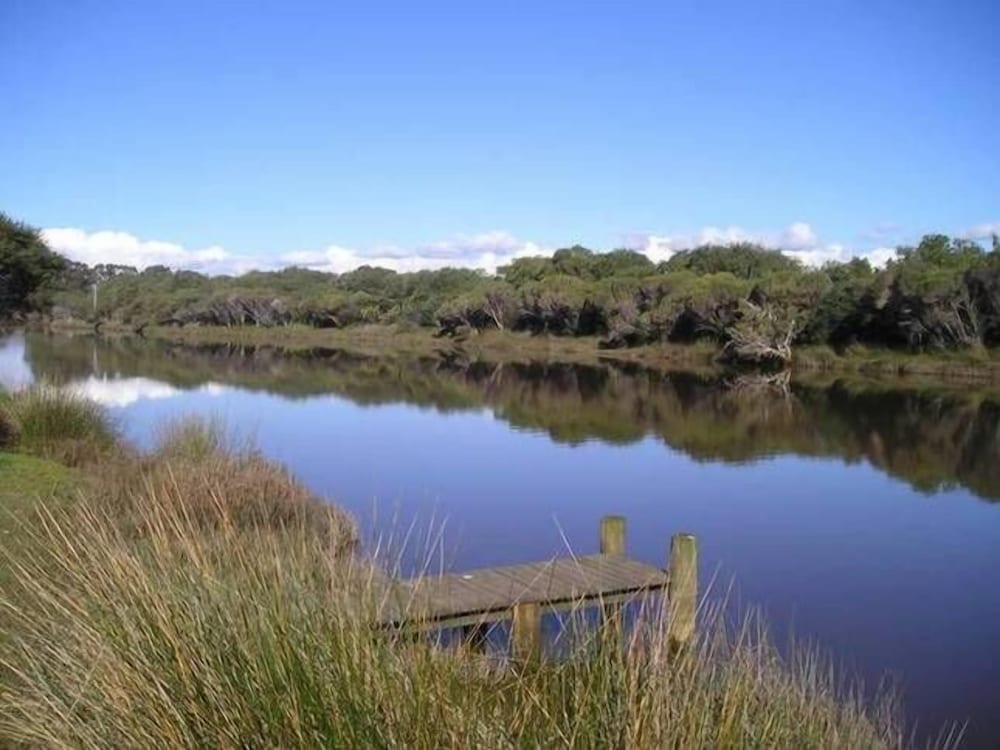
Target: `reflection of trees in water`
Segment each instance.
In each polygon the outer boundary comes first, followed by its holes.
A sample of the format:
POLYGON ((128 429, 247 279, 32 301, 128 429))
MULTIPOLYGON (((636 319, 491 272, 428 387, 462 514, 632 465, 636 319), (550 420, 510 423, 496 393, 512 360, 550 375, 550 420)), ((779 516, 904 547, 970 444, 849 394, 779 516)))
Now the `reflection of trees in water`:
POLYGON ((651 435, 698 460, 741 462, 779 454, 839 457, 846 461, 866 461, 924 491, 962 486, 985 498, 1000 498, 1000 401, 974 390, 850 385, 842 382, 821 387, 788 381, 728 380, 698 374, 661 372, 633 365, 595 367, 556 363, 509 363, 467 362, 455 357, 398 358, 362 356, 338 350, 316 350, 306 353, 223 345, 194 348, 160 342, 31 336, 27 340, 27 355, 35 371, 66 380, 94 375, 155 378, 185 389, 213 381, 295 398, 334 392, 361 404, 405 402, 443 411, 489 408, 516 428, 544 431, 557 441, 575 443, 592 439, 625 444, 651 435))

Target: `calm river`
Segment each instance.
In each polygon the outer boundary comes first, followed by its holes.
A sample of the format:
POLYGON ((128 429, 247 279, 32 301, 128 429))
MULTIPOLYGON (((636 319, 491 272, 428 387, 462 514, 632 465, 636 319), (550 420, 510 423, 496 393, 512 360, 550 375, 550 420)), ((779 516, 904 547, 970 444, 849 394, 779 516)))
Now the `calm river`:
MULTIPOLYGON (((446 360, 369 358, 331 350, 295 355, 227 347, 184 348, 157 343, 16 335, 0 341, 0 383, 15 384, 46 377, 70 384, 107 406, 136 445, 149 445, 162 422, 192 413, 218 416, 235 433, 252 436, 265 453, 289 466, 310 487, 353 511, 368 536, 416 529, 445 529, 441 560, 452 569, 529 561, 573 551, 595 552, 599 517, 611 512, 627 516, 630 556, 665 565, 669 535, 682 529, 699 535, 703 578, 764 609, 780 641, 791 633, 819 644, 872 683, 887 674, 902 687, 908 714, 926 730, 948 719, 970 720, 970 746, 1000 745, 1000 540, 1000 389, 855 382, 793 383, 788 389, 732 388, 711 377, 617 366, 499 365, 446 360)), ((410 549, 428 549, 419 535, 410 549)))

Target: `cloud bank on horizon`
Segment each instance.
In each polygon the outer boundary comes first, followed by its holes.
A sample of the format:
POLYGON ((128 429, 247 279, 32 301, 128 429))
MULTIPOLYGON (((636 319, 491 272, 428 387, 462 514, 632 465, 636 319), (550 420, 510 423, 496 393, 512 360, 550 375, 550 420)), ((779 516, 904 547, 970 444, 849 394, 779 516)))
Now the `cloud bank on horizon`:
MULTIPOLYGON (((193 270, 214 275, 223 274, 238 275, 255 270, 273 270, 293 266, 334 273, 344 273, 365 265, 382 267, 401 272, 457 267, 480 269, 492 275, 500 267, 522 257, 551 255, 557 248, 520 239, 505 231, 491 231, 407 248, 391 245, 378 245, 363 249, 332 245, 320 250, 289 251, 269 256, 233 253, 217 245, 191 249, 172 242, 141 239, 128 232, 112 230, 89 232, 76 228, 52 228, 43 230, 44 238, 51 248, 75 261, 93 265, 105 263, 133 266, 140 269, 156 265, 193 270)), ((851 248, 840 243, 822 241, 807 222, 794 222, 778 232, 754 232, 741 227, 705 227, 695 232, 674 234, 639 232, 624 235, 620 246, 640 251, 654 262, 665 261, 681 250, 711 243, 754 242, 777 249, 813 268, 832 261, 845 261, 855 257, 867 258, 876 267, 884 266, 895 254, 895 247, 886 244, 887 235, 899 228, 877 228, 870 233, 873 246, 866 249, 851 248)), ((971 239, 983 239, 1000 233, 999 221, 979 224, 957 235, 971 239)))

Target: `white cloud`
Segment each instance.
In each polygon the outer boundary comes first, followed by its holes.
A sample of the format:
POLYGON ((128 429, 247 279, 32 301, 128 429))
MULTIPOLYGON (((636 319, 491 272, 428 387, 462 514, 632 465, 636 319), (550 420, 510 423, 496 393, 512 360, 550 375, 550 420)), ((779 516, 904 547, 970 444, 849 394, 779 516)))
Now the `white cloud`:
POLYGON ((836 243, 822 244, 811 226, 804 222, 795 222, 779 232, 756 232, 737 226, 721 228, 712 226, 705 227, 695 232, 672 235, 654 233, 629 235, 626 239, 626 245, 644 253, 655 262, 666 260, 679 251, 707 244, 727 244, 737 242, 754 242, 765 246, 778 248, 808 265, 818 266, 826 262, 843 260, 850 256, 850 252, 843 246, 836 243))
POLYGON ((626 236, 625 246, 641 251, 656 263, 667 260, 679 251, 707 244, 726 244, 736 242, 751 242, 782 250, 785 254, 798 260, 808 267, 819 267, 828 262, 843 262, 855 257, 865 257, 876 267, 881 267, 896 254, 893 248, 879 247, 869 250, 852 249, 840 243, 832 242, 822 242, 812 227, 806 222, 794 222, 779 232, 756 232, 737 226, 722 228, 709 226, 695 232, 672 235, 653 233, 639 233, 626 236))
POLYGON ((896 258, 896 249, 893 247, 877 247, 866 252, 860 253, 860 257, 866 258, 874 267, 879 268, 884 267, 888 261, 896 258))
MULTIPOLYGON (((343 273, 364 265, 379 266, 402 272, 449 267, 475 268, 490 273, 519 257, 551 255, 555 248, 516 237, 508 232, 497 230, 409 247, 384 244, 361 249, 331 243, 326 249, 290 251, 266 257, 233 253, 217 245, 192 250, 175 243, 142 239, 123 231, 88 232, 74 228, 44 229, 45 239, 52 248, 75 260, 90 264, 113 263, 145 268, 154 265, 191 269, 210 274, 241 274, 251 270, 269 270, 291 265, 334 273, 343 273)), ((710 243, 754 242, 779 249, 808 266, 817 267, 829 262, 861 257, 880 267, 896 255, 886 241, 871 240, 874 247, 852 247, 821 239, 809 223, 797 221, 778 231, 753 231, 740 226, 707 226, 687 233, 644 232, 625 235, 623 245, 644 252, 654 263, 667 260, 680 250, 710 243)), ((980 239, 1000 232, 1000 222, 979 224, 961 236, 980 239)), ((884 225, 879 229, 895 231, 896 225, 884 225)))
POLYGON ((175 243, 155 240, 143 240, 127 232, 107 231, 88 232, 77 228, 51 228, 43 231, 43 236, 51 248, 76 261, 92 265, 106 263, 133 266, 140 270, 155 265, 190 269, 210 274, 241 274, 251 270, 266 270, 292 265, 341 274, 364 265, 379 266, 403 272, 451 266, 482 269, 489 273, 519 257, 551 254, 554 250, 533 242, 523 241, 506 232, 494 231, 473 235, 461 235, 449 240, 424 244, 411 249, 392 245, 379 245, 364 249, 330 245, 324 249, 287 252, 270 258, 232 253, 217 245, 192 250, 175 243))
POLYGON ((551 255, 553 250, 532 242, 521 241, 505 231, 495 231, 471 236, 459 236, 450 240, 421 245, 411 250, 394 246, 377 246, 366 251, 332 245, 321 251, 303 251, 287 253, 279 257, 282 264, 295 265, 322 271, 341 273, 365 265, 379 266, 402 272, 450 267, 477 268, 493 274, 498 267, 510 262, 515 258, 536 255, 551 255))
POLYGON ((815 248, 818 243, 818 238, 810 225, 804 222, 795 222, 785 229, 781 236, 780 246, 790 251, 803 251, 815 248))
POLYGON ((976 225, 964 232, 962 236, 968 239, 989 239, 993 234, 1000 235, 1000 221, 994 222, 987 222, 976 225))
POLYGON ((142 240, 132 234, 121 231, 106 231, 88 232, 75 228, 51 228, 43 231, 43 237, 50 247, 73 260, 91 265, 107 263, 131 266, 141 269, 155 265, 164 265, 174 268, 186 268, 211 273, 242 273, 265 265, 258 259, 247 256, 236 256, 216 245, 190 250, 176 243, 153 240, 142 240))
POLYGON ((795 249, 784 250, 785 254, 798 260, 806 266, 819 267, 829 262, 840 262, 849 258, 849 253, 843 245, 836 243, 825 245, 803 245, 795 249))

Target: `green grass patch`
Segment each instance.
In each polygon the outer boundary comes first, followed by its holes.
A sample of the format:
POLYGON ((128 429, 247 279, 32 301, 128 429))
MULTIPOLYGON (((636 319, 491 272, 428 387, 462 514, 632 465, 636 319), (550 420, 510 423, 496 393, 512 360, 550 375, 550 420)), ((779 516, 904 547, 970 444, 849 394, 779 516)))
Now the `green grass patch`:
MULTIPOLYGON (((30 456, 0 452, 0 559, 0 591, 4 590, 13 577, 12 562, 27 557, 32 551, 30 540, 31 534, 26 531, 37 521, 37 513, 40 508, 63 506, 81 481, 81 475, 77 471, 48 460, 30 456)), ((3 624, 3 618, 0 614, 0 628, 3 624)))
POLYGON ((14 514, 19 514, 34 509, 41 498, 60 497, 70 492, 79 479, 79 474, 74 470, 49 460, 23 455, 0 452, 0 515, 0 528, 7 530, 4 520, 14 514))

